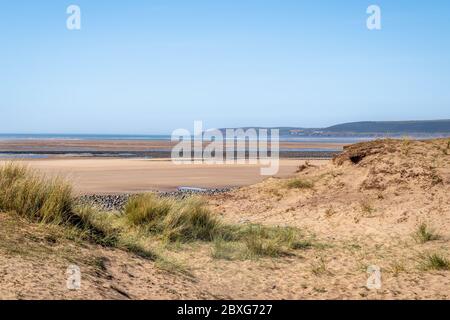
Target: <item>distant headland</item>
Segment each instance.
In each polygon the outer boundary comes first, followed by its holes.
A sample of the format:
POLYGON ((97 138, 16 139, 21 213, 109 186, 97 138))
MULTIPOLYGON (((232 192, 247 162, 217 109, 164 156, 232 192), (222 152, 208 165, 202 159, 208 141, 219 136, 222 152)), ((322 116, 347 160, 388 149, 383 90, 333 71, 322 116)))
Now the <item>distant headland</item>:
MULTIPOLYGON (((280 136, 319 137, 396 137, 408 135, 422 137, 433 137, 446 136, 450 135, 450 118, 443 120, 428 120, 406 121, 368 121, 354 122, 339 124, 324 128, 283 127, 270 128, 270 129, 280 129, 280 136)), ((249 129, 249 127, 241 129, 249 129)), ((224 131, 227 129, 219 129, 224 131)))

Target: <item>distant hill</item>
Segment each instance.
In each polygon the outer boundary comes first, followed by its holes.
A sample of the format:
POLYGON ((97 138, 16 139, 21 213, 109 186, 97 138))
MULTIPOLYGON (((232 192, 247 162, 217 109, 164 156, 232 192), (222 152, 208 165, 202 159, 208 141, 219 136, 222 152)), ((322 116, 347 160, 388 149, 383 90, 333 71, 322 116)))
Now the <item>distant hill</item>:
POLYGON ((321 130, 329 132, 346 132, 369 133, 439 133, 450 132, 450 120, 432 120, 430 121, 392 121, 368 122, 370 121, 362 122, 358 122, 339 124, 321 130))
MULTIPOLYGON (((446 136, 450 135, 450 119, 444 120, 394 121, 369 121, 355 122, 340 124, 324 128, 283 127, 265 128, 266 129, 279 129, 281 136, 340 136, 399 136, 403 135, 422 136, 446 136)), ((242 128, 246 130, 250 127, 242 128)), ((223 133, 226 129, 221 129, 223 133)), ((258 129, 265 129, 263 128, 255 128, 258 129)))

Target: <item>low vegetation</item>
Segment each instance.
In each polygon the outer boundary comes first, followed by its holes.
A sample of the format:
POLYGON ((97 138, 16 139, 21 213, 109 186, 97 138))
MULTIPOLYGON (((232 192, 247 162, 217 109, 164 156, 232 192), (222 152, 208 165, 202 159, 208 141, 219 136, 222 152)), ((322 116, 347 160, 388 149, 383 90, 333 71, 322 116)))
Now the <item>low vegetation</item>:
POLYGON ((166 269, 181 269, 163 257, 161 252, 155 253, 161 244, 203 242, 212 244, 213 257, 227 259, 253 259, 261 257, 278 257, 289 254, 294 250, 307 248, 312 245, 306 240, 298 229, 286 227, 270 227, 258 225, 237 225, 225 224, 210 210, 205 202, 199 197, 190 197, 183 199, 159 196, 155 194, 144 194, 133 197, 126 203, 123 212, 104 212, 92 206, 78 204, 72 193, 70 185, 60 179, 49 179, 25 167, 14 164, 7 164, 0 168, 0 211, 13 213, 35 222, 61 226, 66 230, 67 237, 76 240, 88 240, 104 246, 113 247, 128 251, 145 258, 154 260, 166 269))
POLYGON ((412 140, 408 137, 403 137, 402 140, 402 151, 404 155, 408 156, 410 152, 412 143, 412 140))
POLYGON ((323 257, 319 257, 316 261, 311 264, 311 271, 315 276, 319 276, 323 275, 330 274, 330 272, 327 267, 325 261, 323 257))
POLYGON ((325 213, 325 217, 329 218, 335 215, 336 213, 336 212, 331 205, 328 209, 326 209, 325 213))
POLYGON ((287 187, 290 189, 310 189, 314 187, 314 186, 313 182, 306 180, 298 178, 296 178, 289 180, 287 183, 287 187))
POLYGON ((375 211, 375 210, 371 204, 366 200, 362 201, 360 203, 361 210, 365 216, 369 217, 372 216, 375 211))
POLYGON ((430 254, 426 254, 421 257, 422 261, 421 262, 421 268, 425 270, 429 270, 446 271, 450 270, 450 261, 445 257, 444 256, 437 253, 428 253, 430 254))
POLYGON ((186 242, 198 240, 211 241, 217 237, 227 237, 228 230, 206 206, 206 204, 199 197, 191 197, 184 199, 177 199, 160 197, 154 194, 139 195, 129 200, 124 211, 124 217, 129 224, 140 227, 155 235, 160 235, 165 240, 171 242, 175 241, 186 242))
POLYGON ((450 149, 450 139, 447 143, 446 148, 443 148, 442 150, 444 154, 445 155, 449 155, 450 149))
POLYGON ((213 252, 212 254, 214 258, 234 260, 256 259, 262 257, 279 257, 292 254, 294 250, 307 249, 314 245, 310 240, 306 239, 302 232, 298 229, 289 227, 272 227, 257 225, 245 225, 243 226, 231 226, 227 240, 219 237, 214 240, 213 252))
POLYGON ((390 267, 388 270, 396 277, 400 275, 402 273, 406 272, 406 268, 404 263, 400 261, 394 261, 390 266, 390 267))
POLYGON ((5 212, 12 211, 38 222, 60 223, 73 222, 77 219, 72 210, 73 204, 72 191, 70 186, 61 180, 56 178, 51 180, 45 179, 25 167, 12 164, 6 164, 0 168, 0 210, 5 212))
POLYGON ((417 230, 414 234, 414 236, 415 240, 419 243, 424 243, 435 240, 437 240, 441 237, 437 234, 436 234, 431 230, 429 228, 426 223, 421 223, 423 224, 420 224, 417 230))

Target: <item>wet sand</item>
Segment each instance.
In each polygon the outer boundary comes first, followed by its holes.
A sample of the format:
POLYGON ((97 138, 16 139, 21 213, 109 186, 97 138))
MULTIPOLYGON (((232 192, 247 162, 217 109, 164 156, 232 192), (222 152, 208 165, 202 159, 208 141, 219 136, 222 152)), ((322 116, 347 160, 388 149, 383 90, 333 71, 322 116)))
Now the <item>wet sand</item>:
MULTIPOLYGON (((0 140, 0 152, 12 152, 16 151, 21 152, 56 152, 54 151, 68 152, 139 152, 162 150, 169 150, 178 143, 164 140, 147 140, 143 141, 139 140, 57 140, 49 140, 0 140)), ((280 142, 280 149, 290 150, 307 149, 340 150, 347 144, 335 142, 300 142, 290 141, 288 142, 280 142)))
MULTIPOLYGON (((85 159, 45 159, 21 161, 15 160, 37 169, 49 175, 59 175, 68 179, 74 186, 75 192, 79 194, 113 194, 143 192, 156 190, 163 191, 170 191, 182 186, 208 188, 223 188, 249 185, 262 181, 268 177, 260 175, 260 166, 247 164, 243 165, 232 164, 228 165, 209 165, 205 164, 185 165, 175 165, 169 160, 119 159, 110 159, 89 158, 85 159)), ((280 169, 276 177, 286 177, 292 175, 305 160, 295 160, 281 159, 280 164, 280 169)), ((325 163, 329 160, 311 160, 310 163, 325 163)))

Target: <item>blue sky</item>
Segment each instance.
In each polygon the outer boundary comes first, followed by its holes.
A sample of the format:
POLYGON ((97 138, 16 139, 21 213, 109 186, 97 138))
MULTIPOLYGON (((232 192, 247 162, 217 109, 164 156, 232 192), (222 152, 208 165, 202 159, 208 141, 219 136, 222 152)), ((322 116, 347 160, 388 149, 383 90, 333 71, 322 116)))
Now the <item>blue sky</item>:
POLYGON ((450 118, 450 3, 446 1, 432 1, 238 0, 191 0, 103 1, 99 0, 45 1, 4 0, 0 4, 0 111, 2 117, 0 133, 123 133, 127 134, 168 133, 177 128, 192 128, 194 120, 203 120, 206 127, 257 126, 294 126, 317 127, 343 122, 365 120, 394 120, 450 118), (369 31, 366 27, 366 8, 372 4, 380 5, 382 12, 382 31, 369 31), (66 30, 66 8, 71 4, 80 5, 82 29, 77 31, 66 30))

